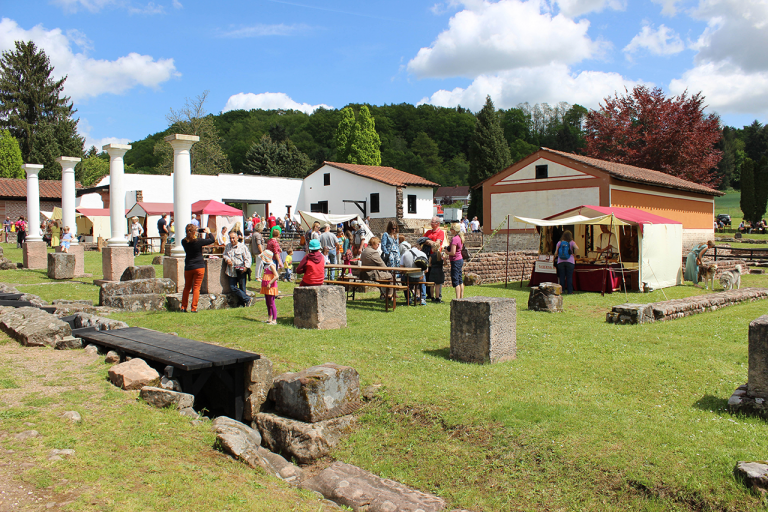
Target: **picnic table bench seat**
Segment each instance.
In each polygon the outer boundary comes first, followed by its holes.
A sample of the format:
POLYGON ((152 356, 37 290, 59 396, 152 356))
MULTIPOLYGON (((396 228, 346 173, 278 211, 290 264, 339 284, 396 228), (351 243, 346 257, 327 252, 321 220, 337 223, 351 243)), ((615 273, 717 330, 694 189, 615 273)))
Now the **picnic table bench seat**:
POLYGON ((195 395, 195 408, 206 408, 214 414, 220 412, 241 421, 243 416, 244 398, 244 364, 259 359, 261 355, 189 339, 145 328, 133 327, 103 331, 89 328, 73 329, 73 335, 93 344, 121 352, 126 355, 143 359, 160 373, 180 380, 183 392, 195 395), (227 390, 226 397, 222 395, 209 379, 216 376, 227 390), (173 368, 166 372, 167 367, 173 368))

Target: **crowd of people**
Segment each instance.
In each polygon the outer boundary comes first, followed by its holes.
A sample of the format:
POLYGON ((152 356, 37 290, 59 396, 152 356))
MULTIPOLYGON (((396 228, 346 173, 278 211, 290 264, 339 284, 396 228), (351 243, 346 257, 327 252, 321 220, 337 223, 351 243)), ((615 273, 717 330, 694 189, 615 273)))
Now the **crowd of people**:
POLYGON ((768 224, 765 219, 762 219, 756 223, 750 221, 746 221, 742 220, 737 229, 738 233, 759 234, 765 234, 768 227, 768 224))

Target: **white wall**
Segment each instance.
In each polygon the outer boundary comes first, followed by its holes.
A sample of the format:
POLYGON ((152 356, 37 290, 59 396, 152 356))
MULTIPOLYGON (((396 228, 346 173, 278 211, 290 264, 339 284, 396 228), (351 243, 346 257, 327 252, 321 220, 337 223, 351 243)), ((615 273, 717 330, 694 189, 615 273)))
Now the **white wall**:
MULTIPOLYGON (((587 188, 531 191, 491 194, 491 229, 496 229, 501 221, 505 222, 502 228, 506 230, 506 217, 506 215, 542 219, 578 206, 592 204, 599 204, 600 187, 591 187, 587 188)), ((522 229, 531 228, 532 226, 518 222, 510 221, 510 229, 522 229)))
POLYGON ((501 185, 548 182, 557 181, 579 179, 591 179, 595 177, 581 172, 569 167, 544 158, 540 158, 495 184, 496 185, 501 185), (544 179, 535 179, 535 167, 538 165, 548 165, 548 178, 544 179))
POLYGON ((430 219, 433 215, 433 189, 430 187, 426 187, 406 186, 403 191, 403 218, 416 219, 430 219), (415 214, 408 214, 408 195, 417 195, 417 210, 415 214))
MULTIPOLYGON (((349 203, 344 203, 343 200, 367 201, 367 213, 373 218, 396 217, 396 187, 350 173, 327 165, 325 165, 305 178, 302 194, 301 210, 310 211, 310 205, 322 201, 328 201, 329 214, 362 214, 355 204, 349 203), (376 213, 370 213, 370 193, 379 193, 380 212, 376 213), (324 177, 326 173, 330 173, 330 185, 324 187, 324 177)), ((429 208, 431 217, 431 202, 429 208)))

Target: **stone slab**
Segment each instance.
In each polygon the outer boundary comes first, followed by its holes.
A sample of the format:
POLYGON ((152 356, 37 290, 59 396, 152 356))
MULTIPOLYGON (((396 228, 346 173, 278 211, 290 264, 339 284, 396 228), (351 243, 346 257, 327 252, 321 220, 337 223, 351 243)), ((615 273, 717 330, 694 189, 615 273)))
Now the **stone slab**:
POLYGON ((346 292, 342 286, 324 286, 300 287, 295 288, 293 293, 294 303, 294 324, 296 328, 311 329, 338 329, 347 326, 346 305, 346 292))
POLYGON ((450 357, 459 361, 477 363, 495 363, 516 359, 516 299, 478 296, 469 298, 451 300, 451 314, 450 357))
POLYGON ((274 401, 276 412, 300 421, 312 423, 349 414, 359 407, 360 395, 358 372, 354 368, 331 363, 326 363, 294 373, 285 373, 275 377, 269 397, 274 401))
POLYGON ((164 295, 153 293, 146 293, 148 294, 121 295, 106 297, 103 301, 103 306, 116 308, 122 310, 135 312, 142 311, 162 311, 166 310, 165 303, 166 300, 164 295))
POLYGON ((23 247, 23 268, 32 269, 47 269, 47 244, 41 241, 39 242, 24 242, 23 247))
POLYGON ((71 279, 75 277, 75 259, 76 261, 75 255, 66 253, 47 253, 47 275, 49 279, 71 279))
POLYGON ((107 247, 102 250, 102 265, 103 279, 110 281, 119 281, 126 268, 134 265, 134 255, 132 247, 107 247))
POLYGON ((158 408, 175 407, 178 409, 190 408, 194 406, 194 395, 151 386, 146 386, 141 389, 140 394, 141 398, 149 404, 158 408))
POLYGON ((318 492, 328 499, 357 511, 376 512, 437 512, 445 509, 446 503, 442 498, 410 488, 392 480, 383 478, 357 467, 341 462, 335 462, 314 477, 303 482, 300 487, 318 492))
POLYGON ((756 398, 768 399, 768 315, 764 315, 749 323, 748 346, 748 374, 747 391, 750 396, 756 398))
MULTIPOLYGON (((84 261, 85 247, 79 244, 77 245, 71 245, 68 253, 75 256, 75 277, 81 277, 85 275, 84 266, 84 261)), ((58 253, 61 252, 61 247, 57 247, 54 252, 58 253)))
POLYGON ((71 328, 69 324, 42 310, 35 307, 23 307, 21 308, 3 308, 0 312, 0 329, 9 336, 25 346, 36 347, 48 346, 55 347, 56 343, 71 335, 71 328))
POLYGON ((160 376, 158 372, 152 368, 143 360, 139 358, 135 358, 128 361, 115 365, 109 369, 109 377, 111 382, 116 386, 126 390, 138 390, 146 386, 157 386, 160 380, 160 376))
MULTIPOLYGON (((163 259, 163 278, 171 279, 176 285, 175 292, 179 293, 183 292, 185 283, 184 272, 185 261, 184 258, 175 258, 167 257, 163 259)), ((168 246, 166 246, 166 250, 168 250, 168 246)))
MULTIPOLYGON (((229 297, 225 294, 200 294, 198 302, 198 311, 211 310, 229 309, 229 297)), ((167 309, 174 312, 182 310, 182 293, 174 293, 166 295, 167 303, 167 309)), ((190 293, 190 304, 192 299, 190 293)))
POLYGON ((307 423, 287 418, 271 413, 257 413, 252 425, 260 431, 263 444, 273 452, 281 454, 289 459, 294 458, 301 464, 305 464, 326 456, 341 441, 342 437, 350 432, 355 422, 354 416, 348 415, 315 423, 307 423))
POLYGON ((156 278, 155 268, 151 265, 146 265, 144 266, 133 266, 127 267, 121 276, 120 281, 129 281, 141 279, 152 279, 156 278))
POLYGON ((734 469, 734 476, 743 483, 757 492, 763 493, 768 492, 768 461, 763 460, 759 461, 742 461, 738 462, 734 469))
POLYGON ((229 291, 229 282, 228 277, 225 272, 225 268, 223 264, 223 260, 219 258, 210 258, 205 260, 205 273, 201 287, 201 293, 208 294, 221 294, 229 291))
POLYGON ((99 296, 101 305, 105 305, 104 302, 105 298, 120 296, 146 294, 159 294, 163 295, 173 293, 175 287, 173 281, 163 278, 159 279, 146 279, 127 281, 110 282, 103 284, 100 288, 99 296))

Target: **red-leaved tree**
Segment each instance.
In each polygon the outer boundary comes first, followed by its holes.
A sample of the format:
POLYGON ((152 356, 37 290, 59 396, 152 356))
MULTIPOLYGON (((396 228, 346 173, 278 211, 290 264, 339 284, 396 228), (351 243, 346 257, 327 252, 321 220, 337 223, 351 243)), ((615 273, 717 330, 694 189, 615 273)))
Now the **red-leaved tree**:
POLYGON ((716 173, 716 167, 721 158, 721 152, 714 147, 722 136, 718 115, 704 113, 703 97, 700 92, 688 98, 687 90, 680 96, 667 98, 660 88, 649 89, 645 86, 636 86, 631 92, 623 96, 606 97, 599 110, 589 112, 586 123, 586 146, 584 152, 587 156, 659 171, 714 188, 720 183, 716 173))

